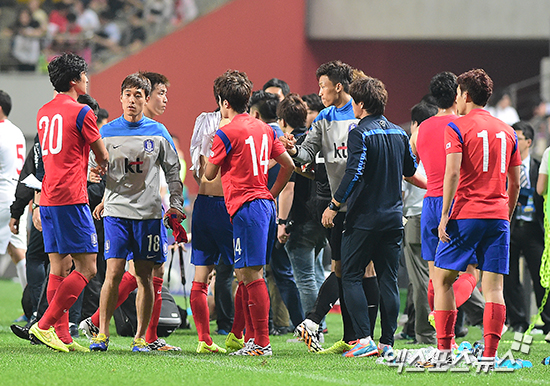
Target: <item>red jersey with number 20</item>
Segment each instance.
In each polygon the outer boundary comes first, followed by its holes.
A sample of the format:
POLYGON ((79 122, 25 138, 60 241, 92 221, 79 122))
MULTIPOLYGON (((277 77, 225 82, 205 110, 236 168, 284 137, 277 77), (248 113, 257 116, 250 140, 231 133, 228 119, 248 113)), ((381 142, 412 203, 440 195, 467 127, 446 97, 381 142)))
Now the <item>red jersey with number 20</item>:
POLYGON ((54 99, 43 106, 39 111, 37 117, 37 125, 45 173, 42 183, 42 192, 39 204, 46 206, 56 206, 80 204, 88 203, 87 184, 88 161, 90 149, 89 144, 94 142, 101 138, 96 122, 96 117, 89 106, 78 103, 70 96, 63 94, 58 94, 54 99))
POLYGON ((278 139, 273 129, 263 122, 245 113, 235 116, 231 122, 217 131, 212 144, 212 154, 209 159, 211 163, 221 167, 221 177, 225 201, 229 215, 233 217, 243 204, 258 199, 274 199, 267 186, 269 160, 277 157, 285 152, 285 148, 278 139))
POLYGON ((451 219, 500 219, 509 220, 507 186, 507 172, 510 167, 518 166, 522 163, 518 148, 516 133, 511 127, 500 120, 491 116, 485 109, 476 109, 448 124, 445 134, 446 153, 462 153, 462 161, 460 171, 460 178, 452 210, 451 219))

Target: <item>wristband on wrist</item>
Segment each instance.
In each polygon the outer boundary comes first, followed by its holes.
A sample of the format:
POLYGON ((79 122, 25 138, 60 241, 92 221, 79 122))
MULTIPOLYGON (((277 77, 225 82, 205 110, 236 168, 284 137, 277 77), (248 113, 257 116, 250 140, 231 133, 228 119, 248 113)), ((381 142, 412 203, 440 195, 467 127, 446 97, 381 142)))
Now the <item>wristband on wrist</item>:
POLYGON ((288 219, 284 219, 278 218, 277 221, 277 225, 286 225, 288 221, 288 219))
POLYGON ((336 205, 333 201, 330 201, 329 205, 328 203, 328 208, 333 211, 339 211, 340 207, 341 206, 336 205))
POLYGON ((40 207, 40 205, 33 202, 32 205, 32 210, 33 210, 40 207))

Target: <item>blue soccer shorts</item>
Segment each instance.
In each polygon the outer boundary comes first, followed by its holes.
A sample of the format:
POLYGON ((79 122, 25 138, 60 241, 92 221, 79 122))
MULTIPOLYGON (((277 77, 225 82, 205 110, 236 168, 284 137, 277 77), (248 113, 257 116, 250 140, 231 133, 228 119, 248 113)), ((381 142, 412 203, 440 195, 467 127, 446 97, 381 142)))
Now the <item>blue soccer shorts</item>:
POLYGON ((262 266, 268 263, 275 240, 276 234, 275 209, 275 205, 272 200, 264 199, 258 199, 245 203, 236 213, 233 217, 233 238, 234 260, 236 269, 255 266, 262 266))
POLYGON ((86 204, 75 204, 77 205, 53 206, 40 206, 40 215, 42 224, 44 243, 44 251, 47 253, 57 253, 61 254, 78 253, 98 253, 98 242, 96 230, 93 221, 89 206, 86 204))
POLYGON ((233 265, 234 254, 233 249, 233 226, 225 204, 224 198, 202 195, 198 195, 194 204, 192 218, 192 238, 191 242, 192 248, 191 263, 197 266, 202 266, 217 265, 220 260, 226 265, 233 265))
POLYGON ((421 216, 421 254, 423 259, 427 261, 434 261, 438 243, 439 242, 438 233, 438 227, 441 219, 442 201, 442 197, 424 197, 421 216))
POLYGON ((161 264, 166 261, 167 251, 167 241, 165 229, 163 234, 163 226, 162 219, 137 220, 109 217, 104 217, 105 241, 105 259, 114 258, 120 258, 127 259, 129 255, 135 260, 145 260, 154 262, 156 264, 161 264))
POLYGON ((466 271, 468 264, 475 264, 479 270, 496 273, 503 274, 509 274, 509 254, 510 232, 509 221, 500 219, 462 219, 458 220, 449 220, 447 227, 447 233, 452 241, 448 243, 439 242, 435 259, 435 266, 440 268, 459 271, 466 271))

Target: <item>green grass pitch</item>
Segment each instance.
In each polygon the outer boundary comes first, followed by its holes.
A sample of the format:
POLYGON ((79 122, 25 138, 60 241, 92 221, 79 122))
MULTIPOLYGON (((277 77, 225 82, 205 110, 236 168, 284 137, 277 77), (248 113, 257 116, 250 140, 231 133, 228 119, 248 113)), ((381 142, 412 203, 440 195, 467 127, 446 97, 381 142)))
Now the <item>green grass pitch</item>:
MULTIPOLYGON (((534 368, 518 370, 512 373, 439 373, 398 373, 397 369, 375 364, 375 358, 346 358, 336 355, 317 355, 308 353, 303 343, 286 343, 293 335, 271 337, 274 355, 267 358, 239 357, 217 354, 200 355, 195 353, 197 342, 196 330, 178 330, 166 339, 169 343, 181 346, 183 351, 178 353, 134 353, 130 351, 131 338, 117 337, 113 324, 111 342, 108 352, 80 353, 60 353, 52 351, 43 346, 34 346, 12 334, 9 327, 13 320, 22 314, 20 302, 21 290, 19 284, 0 279, 0 385, 69 385, 74 386, 97 385, 201 385, 282 385, 286 386, 329 385, 494 385, 550 385, 550 367, 540 364, 542 358, 550 355, 550 344, 544 342, 542 335, 536 335, 528 355, 522 354, 518 356, 533 361, 534 368)), ((341 323, 339 315, 329 313, 325 348, 341 338, 341 323)), ((499 352, 503 353, 510 349, 514 335, 508 331, 503 337, 499 352)), ((471 342, 481 338, 480 329, 470 327, 470 332, 465 339, 471 342)), ((213 335, 214 341, 223 347, 224 336, 213 335)), ((415 348, 398 342, 396 348, 415 348)), ((86 338, 79 338, 78 342, 87 346, 86 338)), ((184 306, 184 298, 176 297, 178 303, 184 306)), ((215 331, 215 323, 210 328, 215 331)))

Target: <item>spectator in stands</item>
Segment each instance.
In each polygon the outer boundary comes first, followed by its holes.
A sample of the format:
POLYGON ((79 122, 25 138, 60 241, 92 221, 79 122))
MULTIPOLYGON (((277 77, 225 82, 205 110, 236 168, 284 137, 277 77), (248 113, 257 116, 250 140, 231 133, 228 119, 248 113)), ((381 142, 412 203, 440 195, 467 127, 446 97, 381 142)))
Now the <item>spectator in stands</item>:
POLYGON ((143 11, 139 10, 131 13, 129 20, 130 24, 123 35, 122 40, 122 46, 126 47, 128 51, 132 53, 140 50, 144 46, 147 37, 145 27, 144 29, 143 15, 143 11))
POLYGON ((42 30, 45 35, 48 25, 48 14, 41 7, 41 0, 29 0, 28 7, 31 13, 33 19, 39 23, 42 30))
POLYGON ((24 8, 20 10, 14 25, 3 31, 3 35, 12 37, 12 54, 18 61, 17 69, 20 71, 34 71, 38 62, 40 55, 40 38, 44 35, 44 31, 38 22, 32 18, 30 9, 24 8))
POLYGON ((171 24, 171 20, 174 13, 174 2, 171 0, 145 0, 144 5, 144 16, 150 32, 153 36, 157 36, 160 34, 165 32, 167 27, 171 24))
POLYGON ((74 11, 77 16, 77 23, 80 27, 84 33, 86 37, 90 38, 94 36, 92 35, 99 30, 101 26, 98 15, 95 10, 94 10, 88 6, 88 3, 85 3, 84 0, 76 0, 74 4, 74 11))
POLYGON ((119 45, 121 38, 121 33, 119 27, 114 21, 111 12, 107 11, 102 11, 99 16, 101 27, 99 31, 93 39, 96 46, 94 54, 101 54, 106 51, 110 53, 118 53, 121 49, 119 45))
POLYGON ((534 156, 540 159, 544 151, 550 142, 549 122, 550 108, 550 104, 547 103, 539 97, 537 97, 533 104, 533 115, 529 122, 534 129, 535 135, 532 148, 532 152, 534 156))
POLYGON ((503 121, 509 125, 512 125, 520 120, 519 116, 516 110, 512 105, 512 101, 511 96, 508 90, 504 90, 499 93, 494 95, 489 105, 486 109, 491 113, 491 115, 503 121))

